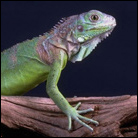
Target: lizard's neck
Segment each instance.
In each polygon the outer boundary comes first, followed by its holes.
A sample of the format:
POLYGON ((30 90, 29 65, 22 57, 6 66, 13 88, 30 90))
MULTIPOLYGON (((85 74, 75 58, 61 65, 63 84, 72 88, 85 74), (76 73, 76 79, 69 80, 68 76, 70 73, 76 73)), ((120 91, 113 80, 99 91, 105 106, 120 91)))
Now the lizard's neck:
POLYGON ((62 49, 67 53, 69 60, 71 56, 79 51, 80 45, 78 42, 73 42, 76 41, 71 35, 71 33, 68 33, 66 37, 66 39, 59 36, 59 34, 51 35, 43 42, 43 46, 46 42, 48 45, 51 45, 58 48, 62 49))
POLYGON ((68 59, 70 59, 72 55, 76 54, 79 50, 80 49, 80 45, 78 41, 74 38, 74 34, 73 34, 75 29, 73 28, 77 26, 77 22, 76 25, 71 23, 75 23, 72 21, 77 19, 75 18, 78 18, 77 14, 76 16, 72 16, 68 18, 62 23, 60 23, 54 27, 54 29, 47 34, 48 33, 44 34, 48 37, 47 38, 43 43, 44 46, 52 45, 52 46, 63 49, 67 54, 68 55, 68 59))

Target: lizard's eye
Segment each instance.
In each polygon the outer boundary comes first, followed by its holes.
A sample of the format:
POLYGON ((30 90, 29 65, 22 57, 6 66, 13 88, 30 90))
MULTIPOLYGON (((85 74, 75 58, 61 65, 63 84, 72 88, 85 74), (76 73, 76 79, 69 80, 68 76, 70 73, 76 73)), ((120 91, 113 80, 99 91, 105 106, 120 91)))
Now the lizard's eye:
POLYGON ((90 21, 95 22, 99 20, 99 16, 97 15, 91 15, 90 17, 90 21))

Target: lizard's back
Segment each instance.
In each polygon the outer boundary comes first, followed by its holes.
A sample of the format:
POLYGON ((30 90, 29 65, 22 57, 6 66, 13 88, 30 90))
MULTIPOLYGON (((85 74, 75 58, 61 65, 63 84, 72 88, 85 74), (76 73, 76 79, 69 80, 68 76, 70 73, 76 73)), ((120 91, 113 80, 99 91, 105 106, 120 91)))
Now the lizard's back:
POLYGON ((31 40, 28 40, 22 43, 20 43, 16 45, 9 49, 8 49, 1 53, 1 94, 4 95, 21 95, 28 91, 29 90, 35 87, 42 82, 46 80, 48 73, 50 69, 49 65, 43 63, 40 59, 36 51, 36 47, 39 39, 39 37, 37 37, 31 40))

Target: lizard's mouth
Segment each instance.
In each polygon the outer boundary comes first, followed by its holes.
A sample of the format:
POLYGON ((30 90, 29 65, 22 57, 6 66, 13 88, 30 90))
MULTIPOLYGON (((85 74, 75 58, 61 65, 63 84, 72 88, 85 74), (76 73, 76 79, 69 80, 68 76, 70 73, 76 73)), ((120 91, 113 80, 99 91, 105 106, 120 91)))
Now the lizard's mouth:
POLYGON ((111 29, 95 37, 84 42, 81 42, 80 44, 80 48, 78 52, 74 55, 71 57, 70 62, 71 60, 74 64, 76 61, 81 61, 85 58, 94 50, 98 43, 99 43, 110 35, 114 28, 111 29))
POLYGON ((96 44, 94 48, 98 45, 97 44, 101 42, 109 36, 112 32, 114 28, 112 28, 112 29, 105 32, 95 37, 93 37, 93 38, 79 44, 88 46, 88 44, 94 43, 94 40, 96 44))
POLYGON ((112 29, 100 35, 99 34, 100 41, 98 42, 100 42, 107 38, 112 32, 114 28, 112 28, 112 29))

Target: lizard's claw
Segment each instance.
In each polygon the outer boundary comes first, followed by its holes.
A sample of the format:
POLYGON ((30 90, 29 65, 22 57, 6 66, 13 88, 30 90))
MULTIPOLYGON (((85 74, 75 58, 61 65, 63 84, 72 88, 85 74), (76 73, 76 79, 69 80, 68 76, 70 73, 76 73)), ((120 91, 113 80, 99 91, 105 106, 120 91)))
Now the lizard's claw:
POLYGON ((94 109, 90 108, 91 109, 81 110, 82 111, 77 110, 81 104, 81 102, 79 102, 74 108, 73 107, 71 111, 70 109, 70 113, 68 115, 69 125, 68 130, 71 130, 72 126, 72 119, 76 120, 78 122, 84 126, 86 127, 93 132, 93 128, 92 128, 88 125, 82 121, 81 120, 87 121, 95 124, 96 126, 100 124, 96 121, 92 119, 90 119, 79 114, 89 113, 88 112, 94 111, 94 109))

